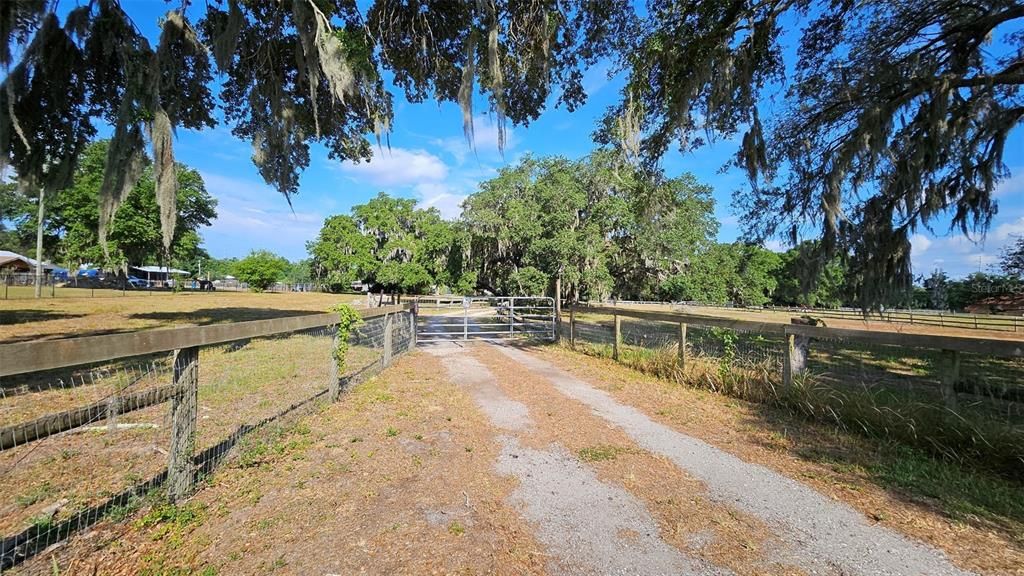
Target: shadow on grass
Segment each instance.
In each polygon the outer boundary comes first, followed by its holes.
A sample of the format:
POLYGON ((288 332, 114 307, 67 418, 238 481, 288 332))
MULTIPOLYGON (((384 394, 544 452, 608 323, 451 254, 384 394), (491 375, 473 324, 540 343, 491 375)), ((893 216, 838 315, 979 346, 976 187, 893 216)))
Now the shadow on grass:
POLYGON ((0 339, 0 344, 9 344, 25 342, 30 342, 58 340, 91 336, 99 336, 132 332, 138 331, 130 328, 114 328, 110 329, 103 329, 75 332, 63 332, 41 333, 0 339))
POLYGON ((150 312, 130 314, 129 318, 133 319, 152 320, 171 324, 208 325, 231 322, 239 322, 318 314, 323 314, 325 310, 301 310, 266 308, 227 307, 223 308, 208 308, 191 311, 169 312, 150 312))
POLYGON ((6 310, 0 311, 0 325, 12 325, 16 324, 83 317, 86 314, 71 313, 48 310, 26 309, 16 309, 14 310, 6 310))

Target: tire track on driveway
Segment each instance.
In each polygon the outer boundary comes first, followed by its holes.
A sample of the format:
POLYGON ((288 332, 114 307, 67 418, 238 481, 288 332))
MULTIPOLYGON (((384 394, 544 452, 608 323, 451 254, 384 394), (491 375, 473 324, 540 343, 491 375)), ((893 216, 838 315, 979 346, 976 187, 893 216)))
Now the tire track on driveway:
POLYGON ((511 399, 496 385, 496 378, 486 366, 466 353, 464 345, 447 342, 425 346, 427 351, 439 357, 452 382, 466 389, 495 426, 505 431, 498 439, 503 446, 495 467, 500 473, 514 476, 521 482, 509 498, 519 506, 523 516, 537 527, 537 537, 558 560, 548 567, 555 573, 629 575, 636 574, 698 576, 732 574, 684 554, 661 539, 657 524, 645 506, 624 488, 599 481, 593 470, 582 464, 562 446, 552 444, 545 451, 522 447, 519 440, 532 426, 527 406, 511 399))
POLYGON ((756 464, 751 464, 712 446, 654 421, 635 408, 621 404, 607 394, 550 363, 520 349, 505 345, 493 347, 524 367, 550 381, 561 393, 590 407, 593 412, 621 429, 645 449, 669 458, 681 469, 704 482, 713 500, 734 506, 763 520, 778 531, 780 537, 789 549, 782 551, 793 562, 814 573, 873 576, 917 575, 922 576, 963 576, 971 573, 956 568, 942 552, 882 527, 870 525, 862 515, 844 504, 832 500, 796 481, 756 464))

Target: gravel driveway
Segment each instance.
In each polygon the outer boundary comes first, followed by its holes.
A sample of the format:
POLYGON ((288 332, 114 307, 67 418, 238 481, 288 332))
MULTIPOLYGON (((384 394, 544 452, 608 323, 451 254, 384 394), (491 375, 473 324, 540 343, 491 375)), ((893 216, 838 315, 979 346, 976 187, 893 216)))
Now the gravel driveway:
MULTIPOLYGON (((637 409, 619 402, 604 392, 524 349, 504 345, 473 343, 476 355, 503 355, 571 401, 581 403, 608 425, 621 430, 642 449, 664 458, 705 485, 706 493, 698 495, 760 519, 782 543, 769 551, 772 563, 784 563, 808 574, 857 575, 914 575, 927 576, 971 574, 955 567, 942 552, 877 525, 849 506, 831 499, 801 483, 759 465, 748 463, 726 452, 656 422, 637 409)), ((497 383, 497 378, 485 364, 468 354, 465 343, 434 343, 426 349, 441 359, 451 381, 466 390, 494 425, 503 431, 499 439, 504 447, 495 465, 500 474, 517 478, 520 487, 509 498, 523 516, 536 527, 538 537, 554 555, 549 570, 556 573, 643 574, 726 574, 733 573, 665 542, 645 505, 626 490, 598 478, 589 465, 556 443, 541 451, 520 446, 520 436, 529 432, 533 424, 531 414, 546 407, 527 405, 509 398, 497 383)))

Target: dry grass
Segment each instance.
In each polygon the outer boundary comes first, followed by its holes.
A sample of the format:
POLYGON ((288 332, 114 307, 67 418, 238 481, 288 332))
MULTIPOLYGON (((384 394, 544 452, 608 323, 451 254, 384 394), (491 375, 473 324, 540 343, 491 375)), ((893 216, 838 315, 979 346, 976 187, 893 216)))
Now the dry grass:
MULTIPOLYGON (((94 425, 0 452, 0 532, 6 536, 26 528, 41 511, 56 502, 66 501, 51 520, 55 523, 72 516, 160 473, 166 465, 166 451, 169 445, 169 402, 119 416, 116 423, 144 426, 139 428, 108 430, 104 419, 94 425), (45 489, 48 496, 29 503, 27 495, 45 489)), ((199 419, 197 449, 198 453, 233 436, 241 426, 253 425, 319 393, 327 387, 333 341, 329 336, 296 335, 291 337, 254 340, 241 347, 219 347, 203 349, 200 354, 199 419)), ((8 396, 1 404, 4 415, 39 415, 77 406, 84 396, 94 401, 115 391, 112 383, 100 378, 95 384, 8 396)), ((350 355, 351 372, 379 358, 380 351, 353 346, 350 355)), ((161 368, 126 390, 170 383, 168 361, 161 368)))
POLYGON ((799 568, 781 563, 771 551, 780 549, 781 543, 763 522, 729 506, 709 501, 704 484, 684 473, 669 460, 642 449, 621 429, 611 426, 587 407, 557 392, 550 383, 490 347, 474 346, 473 355, 497 376, 498 384, 511 399, 524 403, 529 409, 534 425, 526 435, 523 445, 537 449, 547 449, 552 444, 563 445, 596 471, 601 481, 624 488, 640 500, 658 523, 661 538, 687 555, 701 558, 716 566, 727 568, 740 575, 774 574, 783 575, 805 574, 799 568))
POLYGON ((462 391, 447 382, 436 358, 417 354, 400 358, 389 371, 354 388, 337 403, 325 406, 314 414, 249 437, 226 465, 214 473, 187 506, 171 507, 151 499, 124 522, 106 521, 62 548, 31 560, 21 571, 47 571, 54 558, 62 573, 141 574, 288 574, 363 573, 412 574, 445 573, 543 574, 544 557, 528 528, 504 501, 514 481, 494 475, 493 466, 499 450, 493 431, 462 391))
POLYGON ((1021 486, 927 458, 920 454, 801 418, 778 408, 721 395, 705 389, 692 388, 644 374, 609 359, 584 356, 562 347, 535 348, 535 353, 613 395, 618 401, 637 407, 656 420, 717 447, 797 479, 834 498, 846 502, 880 524, 920 539, 947 552, 956 563, 983 574, 1018 574, 1024 563, 1024 509, 1019 498, 1021 486), (998 503, 987 502, 985 490, 998 493, 998 503))
MULTIPOLYGON (((1024 331, 1016 332, 1004 328, 984 330, 984 318, 979 318, 979 329, 960 327, 947 327, 884 321, 875 316, 864 319, 852 318, 821 318, 828 327, 845 328, 914 334, 951 335, 995 338, 1009 340, 1024 340, 1024 331)), ((690 306, 686 306, 682 311, 686 313, 715 317, 783 324, 789 324, 792 318, 801 316, 805 313, 768 310, 690 306)), ((666 305, 637 305, 624 307, 640 310, 681 311, 666 305)), ((1008 317, 997 317, 1002 325, 1009 321, 1008 317)), ((808 315, 815 316, 813 309, 808 315)))
POLYGON ((146 329, 191 325, 203 325, 326 312, 329 308, 343 302, 359 306, 366 302, 362 296, 316 293, 268 293, 222 292, 196 293, 149 292, 133 294, 129 292, 127 296, 25 300, 0 300, 0 344, 18 341, 63 338, 79 336, 127 332, 146 329))
MULTIPOLYGON (((800 376, 788 390, 780 385, 780 367, 769 361, 739 362, 743 358, 728 349, 722 357, 688 355, 684 371, 677 361, 678 345, 653 348, 621 346, 620 363, 663 379, 749 401, 779 406, 815 421, 836 425, 881 441, 893 441, 912 446, 956 463, 987 469, 1017 482, 1024 481, 1024 427, 1019 417, 1005 419, 993 415, 992 406, 984 402, 964 402, 956 413, 944 407, 936 390, 885 386, 869 387, 860 385, 855 378, 839 382, 834 378, 823 378, 810 371, 800 376)), ((613 349, 606 345, 577 343, 576 350, 602 357, 610 357, 613 349)))

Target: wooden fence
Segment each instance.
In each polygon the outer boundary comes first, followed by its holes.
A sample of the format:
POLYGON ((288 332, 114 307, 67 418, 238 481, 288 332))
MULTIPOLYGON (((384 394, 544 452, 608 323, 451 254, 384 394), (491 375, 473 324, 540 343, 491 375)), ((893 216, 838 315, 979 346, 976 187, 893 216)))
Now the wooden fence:
POLYGON ((814 339, 839 339, 865 343, 873 346, 886 345, 941 351, 943 365, 941 369, 941 394, 947 406, 953 409, 957 407, 955 386, 959 378, 961 353, 980 354, 997 357, 1024 358, 1024 341, 1002 340, 997 338, 914 334, 766 322, 673 312, 650 311, 631 308, 603 306, 570 306, 569 310, 569 337, 571 345, 575 345, 577 313, 613 316, 613 357, 618 359, 622 345, 621 317, 678 324, 679 363, 685 367, 687 326, 730 329, 781 337, 784 341, 782 374, 784 386, 791 386, 795 376, 806 370, 809 343, 814 339))
POLYGON ((613 300, 594 304, 602 306, 663 306, 674 308, 689 306, 701 308, 718 308, 738 311, 755 315, 762 312, 780 312, 812 316, 818 318, 850 320, 863 320, 965 329, 1017 332, 1024 332, 1024 318, 1010 315, 957 313, 945 311, 917 309, 887 310, 866 315, 861 310, 845 308, 831 309, 769 306, 761 308, 746 308, 717 304, 694 302, 684 302, 613 300))
MULTIPOLYGON (((138 410, 170 400, 171 441, 169 449, 167 483, 169 497, 173 500, 182 498, 192 490, 195 474, 194 451, 198 414, 198 378, 199 350, 204 347, 337 325, 337 315, 331 313, 214 325, 150 330, 128 333, 0 345, 0 377, 4 377, 88 365, 165 352, 174 352, 172 376, 168 384, 116 398, 116 402, 105 401, 46 416, 0 429, 0 450, 5 450, 75 428, 103 418, 138 410)), ((359 310, 362 319, 384 318, 382 367, 390 364, 393 358, 406 350, 393 350, 393 331, 398 317, 408 321, 411 332, 410 350, 415 344, 415 313, 408 304, 359 310)), ((342 380, 335 363, 326 393, 334 401, 340 394, 342 380)))

